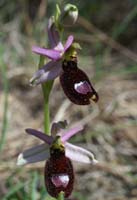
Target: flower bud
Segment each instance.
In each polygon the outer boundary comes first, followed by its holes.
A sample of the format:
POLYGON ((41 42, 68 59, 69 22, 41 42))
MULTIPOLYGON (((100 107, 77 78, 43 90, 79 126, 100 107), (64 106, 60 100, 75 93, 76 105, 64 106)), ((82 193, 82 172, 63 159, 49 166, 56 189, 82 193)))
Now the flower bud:
POLYGON ((67 4, 64 8, 61 14, 60 18, 60 22, 64 27, 71 26, 77 21, 78 15, 78 9, 75 5, 71 4, 67 4))

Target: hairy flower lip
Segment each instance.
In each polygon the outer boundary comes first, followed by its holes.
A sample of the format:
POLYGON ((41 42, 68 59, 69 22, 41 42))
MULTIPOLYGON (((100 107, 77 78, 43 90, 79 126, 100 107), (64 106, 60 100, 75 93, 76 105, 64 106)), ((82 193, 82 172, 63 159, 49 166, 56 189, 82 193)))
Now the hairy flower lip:
POLYGON ((96 95, 94 96, 97 98, 93 100, 97 102, 98 98, 98 95, 93 86, 87 75, 83 70, 79 68, 77 64, 77 60, 66 60, 68 59, 64 60, 62 67, 63 68, 63 72, 60 76, 60 82, 63 90, 65 94, 72 103, 79 105, 89 105, 91 102, 92 96, 96 95))

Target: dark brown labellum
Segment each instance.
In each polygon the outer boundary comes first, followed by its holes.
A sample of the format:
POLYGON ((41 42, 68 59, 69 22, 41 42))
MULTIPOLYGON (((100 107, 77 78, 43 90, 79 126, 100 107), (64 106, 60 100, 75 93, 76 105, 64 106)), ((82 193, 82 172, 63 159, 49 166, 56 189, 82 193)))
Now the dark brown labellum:
POLYGON ((91 103, 91 99, 92 100, 95 102, 97 102, 99 98, 97 93, 91 84, 89 79, 87 75, 82 70, 77 67, 77 62, 75 61, 64 61, 62 66, 63 70, 63 72, 61 76, 60 77, 60 81, 65 94, 73 103, 80 105, 87 105, 91 103))
POLYGON ((64 192, 64 196, 67 197, 70 195, 73 189, 74 178, 73 167, 69 158, 66 157, 64 153, 64 156, 63 154, 59 156, 59 154, 58 153, 56 158, 56 156, 51 156, 47 162, 46 161, 45 170, 45 184, 48 192, 52 197, 56 197, 57 198, 59 193, 62 191, 64 192))

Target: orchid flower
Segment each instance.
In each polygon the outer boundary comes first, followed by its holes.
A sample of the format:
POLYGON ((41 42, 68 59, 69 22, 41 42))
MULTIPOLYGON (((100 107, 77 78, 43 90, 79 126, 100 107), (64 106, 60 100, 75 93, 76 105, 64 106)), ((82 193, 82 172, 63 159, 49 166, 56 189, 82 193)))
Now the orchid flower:
MULTIPOLYGON (((18 156, 17 163, 19 165, 23 165, 28 163, 32 163, 41 161, 46 160, 44 178, 45 176, 45 184, 48 192, 51 196, 56 197, 63 191, 65 197, 68 197, 71 193, 73 189, 74 177, 73 167, 71 161, 71 160, 89 164, 96 164, 97 160, 95 159, 93 154, 85 149, 69 143, 66 141, 78 132, 82 130, 83 129, 82 125, 77 127, 73 128, 63 133, 58 133, 55 137, 53 136, 49 136, 39 131, 32 129, 26 129, 27 133, 39 138, 40 140, 44 141, 44 143, 40 145, 33 147, 32 148, 25 151, 18 156)), ((56 129, 53 124, 52 128, 54 132, 56 129)))
MULTIPOLYGON (((33 163, 41 161, 46 160, 50 157, 50 153, 49 148, 50 150, 50 146, 56 138, 53 133, 52 136, 49 136, 44 133, 43 133, 40 131, 32 129, 28 128, 30 129, 26 129, 26 131, 27 133, 36 137, 43 141, 44 141, 44 143, 33 147, 24 151, 23 153, 19 154, 17 161, 17 165, 24 165, 29 163, 33 163)), ((61 140, 65 147, 66 156, 70 158, 71 160, 75 161, 89 164, 93 164, 97 163, 97 161, 92 153, 85 149, 69 143, 67 142, 69 138, 76 134, 84 128, 82 126, 78 126, 78 127, 73 128, 63 133, 61 132, 56 135, 59 136, 60 136, 61 140)), ((53 123, 52 128, 54 125, 53 123)))
POLYGON ((92 99, 95 102, 99 101, 98 100, 98 95, 94 88, 93 87, 87 75, 82 70, 78 68, 77 63, 77 59, 76 54, 77 56, 76 48, 79 46, 73 43, 74 39, 74 38, 71 34, 68 38, 64 46, 63 45, 60 40, 58 31, 56 29, 55 24, 52 19, 49 20, 48 31, 48 35, 51 47, 51 49, 43 48, 35 46, 32 49, 33 52, 51 59, 51 60, 36 72, 33 76, 30 81, 30 84, 34 86, 50 80, 54 80, 56 77, 60 77, 60 82, 66 96, 74 103, 80 105, 86 105, 90 104, 92 99))

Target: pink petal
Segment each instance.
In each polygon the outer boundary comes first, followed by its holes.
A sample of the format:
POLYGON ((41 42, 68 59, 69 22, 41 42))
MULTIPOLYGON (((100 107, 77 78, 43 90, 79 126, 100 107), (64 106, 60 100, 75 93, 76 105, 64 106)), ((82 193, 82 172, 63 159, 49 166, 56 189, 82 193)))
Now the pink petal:
POLYGON ((60 121, 52 123, 51 129, 51 133, 53 137, 54 136, 63 129, 65 129, 66 128, 68 124, 67 125, 67 120, 63 120, 65 121, 60 121))
POLYGON ((60 42, 60 38, 58 30, 56 28, 54 21, 55 20, 51 17, 48 22, 48 31, 49 43, 52 49, 53 48, 57 50, 63 51, 64 48, 63 47, 62 43, 60 42))
POLYGON ((51 61, 49 62, 37 71, 36 71, 30 81, 31 86, 32 85, 36 85, 35 80, 37 83, 37 81, 42 75, 43 74, 52 68, 56 63, 56 62, 51 61))
POLYGON ((85 149, 69 143, 65 143, 66 156, 70 158, 71 160, 84 163, 91 164, 95 164, 99 161, 97 161, 92 153, 85 149))
POLYGON ((32 135, 42 140, 48 144, 50 145, 53 141, 53 137, 51 136, 49 136, 45 134, 40 131, 33 129, 29 128, 25 130, 27 133, 32 135))
POLYGON ((74 39, 75 38, 71 35, 70 35, 67 40, 64 46, 64 52, 66 52, 72 44, 74 39))
POLYGON ((51 59, 57 61, 55 60, 59 60, 62 56, 60 51, 52 49, 48 49, 35 46, 33 46, 32 49, 33 52, 38 54, 41 55, 45 56, 51 59))
POLYGON ((78 133, 79 131, 83 130, 83 126, 80 126, 70 129, 64 133, 61 137, 61 141, 64 143, 65 142, 74 135, 78 133))
POLYGON ((42 75, 39 79, 37 83, 37 84, 45 82, 51 80, 53 80, 59 76, 60 76, 60 75, 62 72, 62 68, 61 63, 57 63, 59 64, 55 66, 49 71, 47 71, 47 72, 42 74, 42 75))
POLYGON ((75 83, 74 88, 77 92, 83 94, 87 94, 88 92, 92 92, 92 90, 90 84, 86 81, 82 81, 78 83, 75 83))
POLYGON ((64 51, 64 48, 61 42, 59 42, 56 47, 53 48, 56 50, 62 52, 64 51))
POLYGON ((47 160, 50 156, 49 150, 49 146, 45 143, 44 144, 38 145, 24 151, 23 153, 19 154, 18 158, 17 159, 17 165, 24 165, 30 163, 41 162, 39 161, 47 160))
POLYGON ((55 61, 57 62, 50 61, 52 62, 48 63, 35 73, 31 79, 30 80, 30 85, 34 86, 50 80, 54 80, 56 78, 61 74, 62 70, 62 66, 60 61, 55 61))

